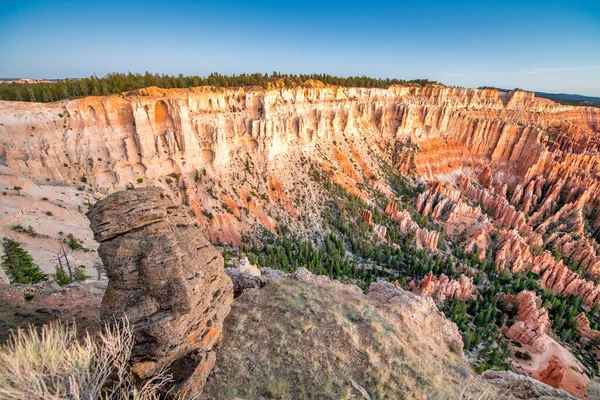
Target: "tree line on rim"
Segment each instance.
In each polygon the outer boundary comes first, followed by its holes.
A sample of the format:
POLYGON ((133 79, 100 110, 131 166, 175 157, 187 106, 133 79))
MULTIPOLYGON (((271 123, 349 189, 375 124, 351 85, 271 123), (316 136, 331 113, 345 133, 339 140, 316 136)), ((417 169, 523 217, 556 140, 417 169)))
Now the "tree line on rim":
POLYGON ((146 72, 145 74, 133 73, 112 73, 100 78, 94 75, 88 78, 58 80, 52 83, 19 83, 15 82, 0 84, 0 100, 35 102, 51 102, 64 99, 115 94, 151 86, 168 89, 173 88, 185 88, 201 86, 228 87, 259 86, 267 88, 269 83, 282 81, 286 86, 304 86, 308 80, 317 80, 327 84, 348 87, 387 88, 392 85, 417 85, 421 86, 439 83, 425 79, 406 80, 385 78, 359 77, 339 77, 326 74, 283 74, 276 72, 270 74, 260 73, 233 75, 222 75, 218 73, 211 73, 208 77, 194 76, 153 74, 146 72))

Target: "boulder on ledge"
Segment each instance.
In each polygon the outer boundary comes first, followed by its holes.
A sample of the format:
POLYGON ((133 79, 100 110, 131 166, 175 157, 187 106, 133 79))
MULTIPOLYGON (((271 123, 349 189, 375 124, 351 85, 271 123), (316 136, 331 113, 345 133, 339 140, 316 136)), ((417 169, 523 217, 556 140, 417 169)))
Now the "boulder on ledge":
POLYGON ((114 193, 95 204, 87 214, 96 239, 100 244, 98 251, 105 266, 109 282, 102 304, 102 320, 111 321, 126 316, 134 327, 134 344, 131 363, 134 373, 141 379, 148 379, 166 367, 175 379, 175 393, 196 392, 201 390, 215 362, 215 354, 211 350, 221 335, 223 322, 230 309, 233 299, 232 283, 224 272, 222 256, 209 242, 184 207, 175 205, 161 188, 141 188, 114 193))

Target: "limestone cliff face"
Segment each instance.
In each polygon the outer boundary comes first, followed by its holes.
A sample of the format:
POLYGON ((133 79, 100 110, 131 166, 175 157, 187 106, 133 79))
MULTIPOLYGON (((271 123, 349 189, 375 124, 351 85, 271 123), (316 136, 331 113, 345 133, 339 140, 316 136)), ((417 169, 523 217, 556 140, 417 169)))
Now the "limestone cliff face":
MULTIPOLYGON (((448 169, 448 154, 483 156, 499 162, 519 161, 517 171, 525 174, 533 164, 540 168, 551 149, 543 149, 540 127, 561 123, 576 124, 585 134, 600 128, 600 112, 592 109, 562 106, 523 92, 500 93, 494 90, 457 89, 436 87, 393 87, 389 89, 334 88, 301 88, 266 91, 237 89, 225 90, 205 88, 163 90, 155 88, 143 89, 138 95, 94 97, 41 105, 33 103, 0 102, 0 134, 3 138, 0 153, 9 167, 34 176, 68 182, 85 176, 99 187, 108 189, 122 187, 138 178, 154 179, 173 173, 191 173, 202 167, 227 169, 228 163, 236 154, 257 153, 269 160, 293 150, 313 150, 319 138, 334 138, 342 134, 363 135, 365 127, 378 135, 375 139, 391 141, 408 138, 427 148, 418 154, 417 167, 425 176, 448 169)), ((597 165, 597 161, 581 157, 580 163, 597 165)))
MULTIPOLYGON (((380 160, 392 165, 398 172, 426 180, 427 190, 417 198, 416 211, 444 225, 446 236, 465 235, 464 248, 484 259, 493 249, 495 263, 514 272, 525 269, 541 274, 542 286, 556 292, 582 296, 587 307, 599 302, 600 290, 592 282, 600 276, 600 245, 589 236, 590 229, 600 229, 600 213, 592 213, 600 204, 598 177, 600 170, 600 109, 560 105, 529 93, 427 86, 380 89, 327 87, 311 88, 286 88, 274 90, 197 88, 187 89, 144 89, 132 94, 89 98, 46 104, 0 102, 0 159, 10 169, 43 181, 82 185, 103 192, 151 183, 166 190, 176 202, 188 204, 211 240, 239 244, 248 226, 261 226, 273 232, 282 218, 298 230, 304 225, 299 221, 320 219, 314 203, 324 196, 307 178, 317 168, 346 190, 369 202, 365 185, 391 197, 380 160), (554 249, 578 264, 577 271, 550 255, 554 249), (530 251, 546 247, 540 254, 530 251), (495 231, 501 240, 491 238, 495 231)), ((388 214, 405 232, 414 232, 420 246, 436 252, 440 233, 419 227, 408 213, 390 209, 388 214)))

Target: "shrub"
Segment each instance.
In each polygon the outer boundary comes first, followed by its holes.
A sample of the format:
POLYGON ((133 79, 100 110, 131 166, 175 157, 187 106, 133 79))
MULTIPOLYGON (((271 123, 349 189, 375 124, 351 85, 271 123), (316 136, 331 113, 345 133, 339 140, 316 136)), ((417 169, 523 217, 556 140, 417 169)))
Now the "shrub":
POLYGON ((50 217, 52 216, 52 211, 46 211, 46 213, 45 214, 50 217))
POLYGON ((139 184, 143 183, 143 178, 138 178, 137 181, 139 184))
POLYGON ((531 360, 532 358, 531 354, 529 352, 525 351, 526 352, 516 351, 515 354, 516 357, 520 359, 527 360, 531 360))
POLYGON ((66 241, 67 244, 70 249, 75 251, 78 250, 83 250, 84 248, 81 241, 74 237, 75 236, 71 233, 70 232, 67 236, 66 241))
POLYGON ((11 337, 8 342, 0 347, 0 398, 8 400, 27 399, 62 399, 83 400, 117 399, 147 400, 158 399, 160 389, 168 383, 170 378, 161 373, 140 387, 136 387, 133 375, 128 366, 133 344, 133 334, 131 326, 127 321, 111 326, 107 325, 96 341, 88 332, 79 339, 75 327, 64 326, 59 320, 42 327, 39 333, 34 326, 16 331, 11 337))
POLYGON ((82 176, 80 180, 81 180, 82 183, 87 183, 87 177, 83 176, 82 176))
POLYGON ((24 294, 24 300, 28 302, 32 300, 35 296, 35 295, 31 293, 28 293, 24 294))
POLYGON ((22 233, 26 230, 25 229, 22 225, 18 224, 16 225, 14 225, 10 228, 14 231, 22 233))
POLYGON ((33 237, 37 237, 38 235, 30 224, 26 230, 22 225, 18 224, 12 226, 11 229, 16 232, 23 233, 33 237))

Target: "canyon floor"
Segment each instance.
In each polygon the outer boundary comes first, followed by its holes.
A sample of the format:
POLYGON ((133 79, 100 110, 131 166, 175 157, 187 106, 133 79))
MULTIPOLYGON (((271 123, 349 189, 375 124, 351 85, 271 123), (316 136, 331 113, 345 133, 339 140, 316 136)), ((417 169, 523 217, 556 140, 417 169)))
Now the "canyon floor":
POLYGON ((222 253, 227 266, 237 266, 245 256, 250 264, 291 272, 301 267, 367 290, 379 277, 422 296, 430 296, 459 329, 470 366, 480 373, 489 369, 514 370, 583 398, 590 383, 597 379, 600 288, 600 221, 599 156, 600 110, 560 105, 526 92, 409 86, 384 89, 340 88, 313 82, 303 87, 217 89, 213 88, 171 89, 149 88, 114 96, 94 97, 43 104, 0 101, 0 233, 19 241, 45 272, 51 274, 63 249, 72 265, 84 265, 89 276, 95 276, 100 260, 85 213, 92 204, 112 192, 147 186, 159 186, 189 213, 222 253))

